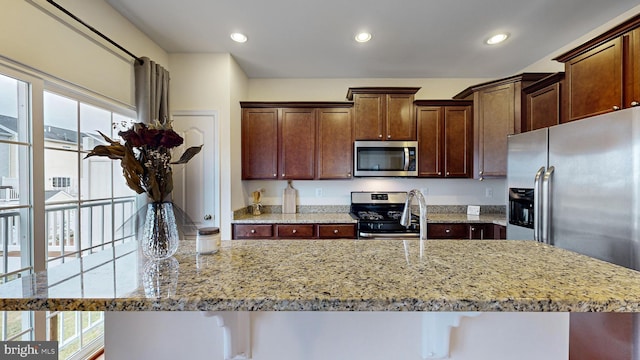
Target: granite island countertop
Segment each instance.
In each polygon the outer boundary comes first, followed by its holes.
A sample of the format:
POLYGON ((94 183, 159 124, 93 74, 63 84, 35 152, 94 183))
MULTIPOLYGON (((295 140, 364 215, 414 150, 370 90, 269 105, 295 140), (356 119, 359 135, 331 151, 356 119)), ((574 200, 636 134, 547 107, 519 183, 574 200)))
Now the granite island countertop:
POLYGON ((147 311, 154 310, 177 311, 443 311, 577 311, 640 312, 640 273, 568 251, 531 241, 501 240, 428 240, 421 257, 418 240, 236 240, 224 241, 219 253, 211 255, 196 255, 193 241, 181 241, 177 255, 159 265, 140 258, 134 243, 116 246, 117 259, 111 260, 105 251, 0 285, 0 310, 103 311, 147 311))

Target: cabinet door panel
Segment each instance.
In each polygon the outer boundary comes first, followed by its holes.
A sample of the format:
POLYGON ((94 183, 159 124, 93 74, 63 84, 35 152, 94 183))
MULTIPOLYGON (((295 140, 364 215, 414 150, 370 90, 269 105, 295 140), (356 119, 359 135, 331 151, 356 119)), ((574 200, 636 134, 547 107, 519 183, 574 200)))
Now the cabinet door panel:
POLYGON ((283 179, 313 179, 315 174, 314 172, 315 158, 315 114, 314 109, 282 109, 280 124, 280 177, 283 179))
POLYGON ((480 100, 478 104, 479 108, 479 116, 478 123, 479 131, 478 135, 479 137, 478 168, 483 172, 480 176, 506 176, 507 150, 507 135, 514 133, 514 107, 515 85, 511 83, 484 90, 481 90, 479 94, 480 100))
POLYGON ((526 130, 534 130, 549 127, 560 123, 561 95, 561 87, 560 83, 556 83, 526 96, 528 112, 526 130))
POLYGON ((378 94, 355 94, 354 96, 355 112, 355 140, 382 140, 384 130, 383 126, 384 108, 384 95, 378 94))
POLYGON ((612 111, 615 106, 622 108, 622 90, 623 86, 622 69, 622 38, 616 38, 589 51, 571 60, 565 64, 569 88, 569 108, 568 121, 571 121, 612 111))
POLYGON ((414 95, 398 94, 388 94, 387 96, 386 111, 386 140, 416 140, 416 124, 413 112, 413 105, 414 95))
POLYGON ((278 113, 277 109, 244 109, 242 119, 242 175, 243 179, 272 179, 277 178, 278 164, 278 113))
POLYGON ((318 132, 317 179, 350 179, 353 166, 353 122, 351 114, 351 109, 340 109, 322 108, 318 110, 318 132))
POLYGON ((472 134, 471 107, 445 107, 444 114, 444 172, 446 177, 469 177, 471 172, 471 163, 470 159, 471 151, 471 138, 472 134))
POLYGON ((625 78, 624 81, 625 85, 624 92, 624 107, 639 106, 636 104, 640 103, 640 28, 638 28, 624 35, 624 40, 626 43, 626 53, 624 56, 624 74, 625 78))
POLYGON ((441 127, 442 107, 435 106, 433 107, 418 107, 417 112, 417 123, 419 147, 419 161, 418 168, 420 177, 440 177, 442 174, 442 166, 441 162, 442 156, 441 151, 442 131, 441 127))

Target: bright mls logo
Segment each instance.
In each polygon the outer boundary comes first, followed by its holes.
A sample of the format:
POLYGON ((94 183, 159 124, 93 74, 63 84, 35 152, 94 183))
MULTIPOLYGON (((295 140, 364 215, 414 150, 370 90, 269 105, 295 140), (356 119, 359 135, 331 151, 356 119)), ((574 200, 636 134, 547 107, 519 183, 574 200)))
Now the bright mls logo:
POLYGON ((0 360, 28 359, 29 360, 58 360, 58 341, 0 341, 0 360))

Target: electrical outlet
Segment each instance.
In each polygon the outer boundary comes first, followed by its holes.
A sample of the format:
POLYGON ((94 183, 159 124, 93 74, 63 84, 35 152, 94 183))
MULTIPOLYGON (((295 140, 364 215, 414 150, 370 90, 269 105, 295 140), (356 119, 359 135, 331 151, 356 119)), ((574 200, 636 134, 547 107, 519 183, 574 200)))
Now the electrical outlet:
POLYGON ((316 188, 315 191, 315 196, 318 197, 322 197, 323 195, 323 189, 321 188, 316 188))
POLYGON ((485 191, 485 196, 488 197, 493 197, 493 188, 486 188, 485 191))

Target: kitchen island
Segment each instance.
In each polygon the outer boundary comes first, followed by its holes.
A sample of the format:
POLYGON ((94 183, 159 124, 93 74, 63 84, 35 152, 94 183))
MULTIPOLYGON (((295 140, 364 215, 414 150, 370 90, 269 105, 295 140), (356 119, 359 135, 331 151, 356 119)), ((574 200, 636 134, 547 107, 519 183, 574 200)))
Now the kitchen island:
POLYGON ((158 265, 141 259, 134 242, 116 247, 117 257, 114 261, 99 253, 0 285, 0 310, 98 311, 374 311, 589 312, 640 312, 640 273, 568 251, 530 241, 496 240, 426 241, 421 255, 418 240, 245 240, 224 241, 219 253, 209 255, 196 255, 194 241, 182 241, 176 256, 158 265))

